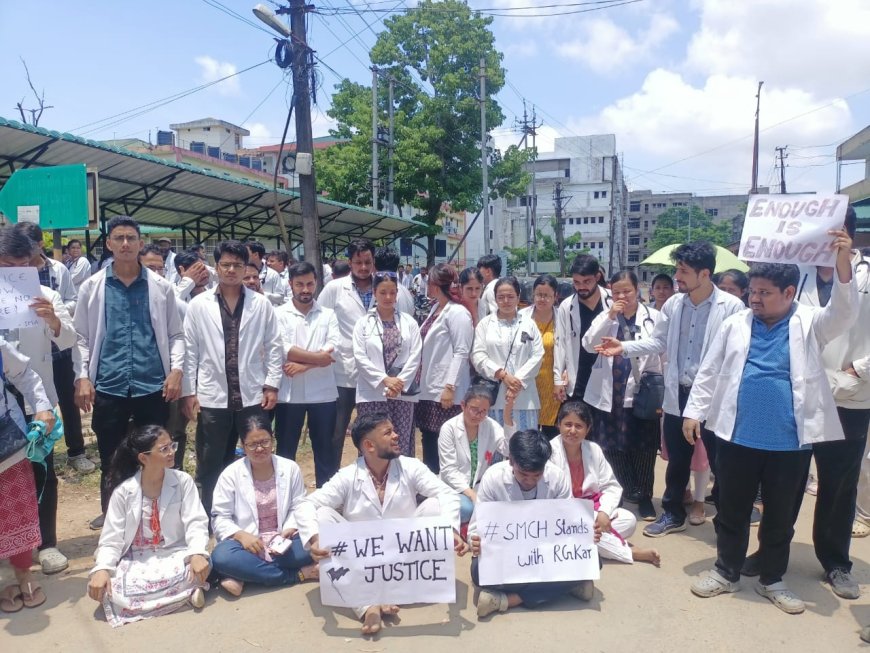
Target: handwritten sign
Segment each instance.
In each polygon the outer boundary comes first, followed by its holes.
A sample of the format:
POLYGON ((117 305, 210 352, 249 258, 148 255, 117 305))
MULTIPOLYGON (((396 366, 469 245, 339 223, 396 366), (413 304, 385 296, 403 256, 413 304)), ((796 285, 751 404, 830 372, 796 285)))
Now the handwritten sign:
POLYGON ((10 329, 34 327, 42 324, 30 306, 34 299, 41 296, 37 269, 33 267, 7 267, 0 269, 0 329, 10 329))
POLYGON ((475 508, 477 531, 481 539, 479 570, 481 585, 598 579, 600 575, 597 546, 594 542, 594 509, 591 501, 574 499, 558 499, 515 502, 478 502, 475 508))
POLYGON ((321 599, 324 605, 354 607, 382 604, 437 603, 455 603, 455 570, 453 529, 449 521, 440 516, 415 518, 333 523, 320 522, 320 546, 331 551, 331 557, 319 562, 321 599))
POLYGON ((799 195, 754 195, 749 198, 738 255, 740 260, 834 267, 837 252, 830 247, 834 239, 826 233, 832 229, 839 229, 843 226, 849 199, 847 195, 827 194, 818 195, 803 194, 799 195))

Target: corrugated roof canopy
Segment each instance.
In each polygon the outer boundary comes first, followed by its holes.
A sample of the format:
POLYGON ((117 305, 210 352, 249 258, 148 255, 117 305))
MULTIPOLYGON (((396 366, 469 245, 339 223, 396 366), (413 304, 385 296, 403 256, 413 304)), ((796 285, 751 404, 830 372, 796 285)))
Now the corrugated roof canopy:
MULTIPOLYGON (((98 171, 101 217, 107 220, 116 215, 129 215, 142 224, 183 229, 193 241, 214 238, 275 238, 279 235, 271 186, 232 176, 228 173, 218 174, 186 164, 166 161, 150 155, 133 152, 72 135, 21 124, 0 117, 0 187, 19 168, 83 163, 98 171)), ((422 223, 365 208, 348 205, 318 197, 318 211, 322 241, 336 251, 355 238, 391 239, 422 223)), ((279 204, 292 241, 301 242, 302 236, 300 196, 297 192, 278 189, 279 204)))

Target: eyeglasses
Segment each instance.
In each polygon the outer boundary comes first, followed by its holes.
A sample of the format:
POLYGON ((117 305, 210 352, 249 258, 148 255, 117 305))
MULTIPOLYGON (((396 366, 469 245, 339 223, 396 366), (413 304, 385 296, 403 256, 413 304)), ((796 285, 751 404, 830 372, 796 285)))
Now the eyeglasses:
POLYGON ((140 240, 140 235, 114 235, 109 238, 115 242, 122 243, 127 242, 132 243, 136 242, 140 240))
MULTIPOLYGON (((173 442, 169 444, 159 448, 157 452, 162 455, 167 455, 170 453, 174 453, 178 450, 179 446, 179 442, 173 442)), ((142 452, 148 455, 154 453, 152 450, 147 452, 142 452)))
POLYGON ((481 417, 485 416, 488 412, 488 408, 475 408, 467 405, 466 409, 469 413, 471 415, 475 417, 481 417))
POLYGON ((237 270, 241 270, 245 268, 245 263, 239 263, 219 262, 218 265, 222 270, 226 271, 237 270))
POLYGON ((272 446, 271 440, 263 440, 265 441, 249 442, 245 443, 244 446, 247 450, 251 451, 264 450, 270 450, 272 446))

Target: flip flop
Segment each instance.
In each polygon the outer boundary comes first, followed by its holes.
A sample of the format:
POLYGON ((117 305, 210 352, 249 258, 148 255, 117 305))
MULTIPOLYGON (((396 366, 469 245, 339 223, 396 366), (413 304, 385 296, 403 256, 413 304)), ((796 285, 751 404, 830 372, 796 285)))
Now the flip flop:
POLYGON ((29 592, 22 592, 21 595, 24 606, 28 608, 35 608, 46 602, 46 596, 41 587, 38 585, 34 588, 31 582, 27 584, 29 592))
POLYGON ((18 585, 9 585, 0 592, 0 611, 7 613, 14 613, 19 611, 23 608, 24 604, 22 600, 22 594, 18 585))
POLYGON ((851 536, 855 538, 860 538, 867 537, 870 533, 870 526, 858 519, 853 520, 853 524, 851 532, 851 536))

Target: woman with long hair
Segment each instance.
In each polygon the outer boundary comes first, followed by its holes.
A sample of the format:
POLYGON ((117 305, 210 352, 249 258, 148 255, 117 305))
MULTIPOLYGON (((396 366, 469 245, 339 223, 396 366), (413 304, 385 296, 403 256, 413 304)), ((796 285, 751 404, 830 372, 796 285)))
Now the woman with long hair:
POLYGON ((558 290, 558 281, 551 275, 545 274, 536 278, 533 284, 533 304, 521 310, 520 313, 529 317, 534 321, 541 335, 544 353, 540 369, 535 379, 535 383, 540 403, 538 419, 538 428, 550 439, 558 434, 556 419, 560 404, 555 394, 554 373, 555 318, 556 314, 555 306, 558 290))
POLYGON ((422 340, 422 352, 421 365, 416 376, 421 390, 415 410, 415 421, 422 434, 423 462, 437 475, 440 469, 438 443, 440 428, 448 420, 461 412, 461 400, 469 384, 468 361, 474 333, 471 316, 467 310, 455 301, 453 293, 459 279, 454 267, 446 264, 437 264, 429 271, 427 295, 433 302, 429 314, 420 327, 420 336, 422 340))
POLYGON ((204 590, 211 565, 207 549, 209 537, 208 520, 193 480, 188 474, 172 468, 177 445, 162 426, 148 425, 133 429, 117 448, 111 461, 107 484, 111 496, 95 557, 96 563, 89 575, 88 595, 103 605, 107 620, 113 627, 174 612, 188 603, 200 610, 204 605, 204 590))
POLYGON ((460 299, 460 303, 467 308, 472 317, 473 326, 476 327, 478 322, 478 309, 481 296, 483 289, 483 277, 477 267, 469 267, 462 270, 459 275, 460 299))

